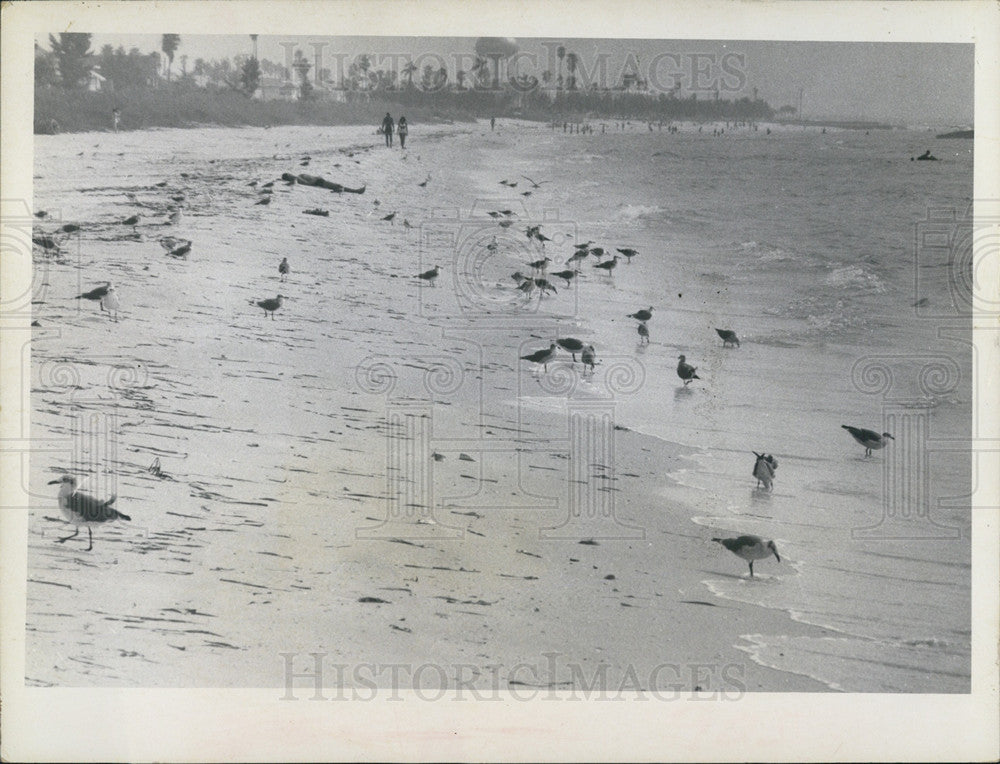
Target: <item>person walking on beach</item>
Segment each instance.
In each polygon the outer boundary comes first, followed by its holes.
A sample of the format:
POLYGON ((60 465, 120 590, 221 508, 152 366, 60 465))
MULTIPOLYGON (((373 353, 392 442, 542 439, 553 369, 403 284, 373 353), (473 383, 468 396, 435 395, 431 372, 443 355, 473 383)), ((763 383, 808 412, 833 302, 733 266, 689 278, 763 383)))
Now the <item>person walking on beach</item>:
POLYGON ((496 123, 495 117, 491 117, 490 121, 491 131, 493 131, 495 127, 495 121, 496 123))
POLYGON ((401 149, 405 149, 405 143, 408 132, 408 124, 405 116, 400 116, 397 127, 397 131, 401 147, 401 149))
POLYGON ((382 122, 382 131, 385 137, 386 147, 392 147, 393 141, 394 122, 389 112, 387 112, 382 122))
POLYGON ((113 121, 113 128, 115 133, 119 133, 120 119, 120 111, 118 108, 114 108, 112 113, 113 121))

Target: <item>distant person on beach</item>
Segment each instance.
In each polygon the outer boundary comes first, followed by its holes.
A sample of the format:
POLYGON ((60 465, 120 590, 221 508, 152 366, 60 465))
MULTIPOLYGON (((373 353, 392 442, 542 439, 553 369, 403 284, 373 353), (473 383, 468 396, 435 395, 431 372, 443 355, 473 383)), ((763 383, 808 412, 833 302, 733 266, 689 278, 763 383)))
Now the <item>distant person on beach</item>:
POLYGON ((59 124, 53 117, 49 122, 49 132, 54 135, 58 133, 59 129, 59 124))
POLYGON ((392 147, 393 139, 392 139, 394 128, 394 122, 389 112, 387 112, 382 122, 382 131, 385 137, 386 147, 392 147))
POLYGON ((925 153, 917 157, 917 161, 937 161, 936 157, 932 156, 930 150, 926 150, 925 153))
POLYGON ((496 123, 495 117, 491 117, 490 121, 491 131, 493 131, 495 127, 495 121, 496 123))
POLYGON ((397 127, 397 131, 401 147, 401 149, 405 149, 405 144, 408 133, 408 124, 405 116, 400 116, 397 127))
POLYGON ((115 133, 119 133, 120 121, 120 111, 118 108, 114 108, 112 113, 113 123, 113 128, 115 133))

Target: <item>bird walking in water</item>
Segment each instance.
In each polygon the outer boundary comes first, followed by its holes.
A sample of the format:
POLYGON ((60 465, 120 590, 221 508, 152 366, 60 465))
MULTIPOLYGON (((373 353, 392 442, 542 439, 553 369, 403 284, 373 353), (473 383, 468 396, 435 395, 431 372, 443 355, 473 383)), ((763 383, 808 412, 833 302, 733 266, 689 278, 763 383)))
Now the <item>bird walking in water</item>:
POLYGON ((290 271, 290 267, 287 260, 287 257, 284 257, 278 267, 278 270, 280 275, 280 279, 283 283, 290 271))
POLYGON ((764 486, 765 490, 771 490, 777 464, 777 460, 772 455, 753 452, 756 456, 756 460, 751 474, 757 479, 757 487, 764 486))
POLYGON ((118 318, 117 314, 120 307, 120 301, 116 290, 114 286, 109 284, 106 292, 101 298, 101 309, 109 311, 109 316, 113 313, 113 319, 117 322, 118 318))
POLYGON ((117 499, 113 494, 109 499, 102 501, 77 490, 77 479, 69 474, 57 480, 49 481, 50 485, 57 484, 61 485, 58 497, 58 504, 66 520, 76 526, 74 534, 58 540, 60 544, 79 535, 79 525, 87 525, 89 542, 87 552, 93 549, 92 536, 92 527, 119 519, 130 521, 130 517, 110 507, 117 499))
POLYGON ((429 282, 433 287, 435 280, 439 274, 439 268, 435 265, 433 268, 421 273, 417 275, 417 278, 429 282))
POLYGON ((103 299, 112 287, 112 282, 106 281, 104 285, 81 294, 76 297, 76 299, 85 299, 99 302, 102 311, 104 308, 103 299))
POLYGON ((895 440, 892 435, 887 432, 880 434, 871 430, 844 425, 841 427, 847 430, 856 441, 866 449, 865 457, 871 456, 873 450, 879 450, 883 448, 887 445, 887 439, 895 440))
POLYGON ((646 322, 650 320, 652 316, 653 307, 651 306, 647 309, 641 309, 634 313, 627 316, 635 319, 641 322, 646 322))
POLYGON ((270 312, 272 320, 274 320, 274 314, 277 309, 281 308, 283 301, 285 297, 279 293, 276 298, 257 301, 254 303, 265 311, 265 319, 270 312))
POLYGON ((637 327, 637 331, 639 335, 640 339, 640 344, 649 344, 649 330, 647 326, 644 322, 640 322, 637 327))
POLYGON ((713 538, 712 541, 720 543, 727 549, 748 562, 750 573, 750 577, 754 577, 753 564, 755 560, 764 559, 773 554, 780 564, 780 556, 773 540, 766 540, 756 535, 745 535, 734 538, 713 538))
POLYGON ((528 355, 519 357, 523 360, 526 360, 536 364, 542 364, 545 372, 547 372, 547 362, 553 358, 555 354, 557 345, 553 341, 549 348, 537 351, 528 355))
POLYGON ((677 374, 684 382, 685 387, 693 380, 701 378, 696 375, 696 367, 693 366, 687 363, 684 355, 680 355, 677 370, 677 374))
POLYGON ((732 330, 715 328, 715 330, 724 343, 724 347, 731 344, 735 344, 736 348, 740 346, 740 342, 736 334, 732 330))

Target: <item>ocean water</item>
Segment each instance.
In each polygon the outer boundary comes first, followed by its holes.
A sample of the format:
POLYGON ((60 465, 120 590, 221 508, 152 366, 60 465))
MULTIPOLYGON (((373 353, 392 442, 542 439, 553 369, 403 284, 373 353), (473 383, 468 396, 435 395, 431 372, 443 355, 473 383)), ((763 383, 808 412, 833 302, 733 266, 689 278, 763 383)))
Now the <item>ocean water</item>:
MULTIPOLYGON (((768 633, 734 634, 737 646, 762 665, 806 675, 845 691, 964 692, 970 687, 970 484, 971 358, 969 320, 953 315, 951 291, 966 275, 949 267, 948 247, 921 248, 922 230, 959 245, 972 192, 971 141, 936 142, 915 132, 728 131, 720 139, 694 130, 573 135, 522 123, 496 132, 461 125, 411 137, 411 156, 350 149, 376 142, 367 128, 177 131, 37 137, 34 208, 91 225, 67 263, 47 263, 36 316, 64 334, 35 334, 32 433, 66 436, 66 386, 49 367, 96 352, 107 362, 144 366, 148 379, 118 405, 124 445, 116 456, 123 502, 148 519, 141 563, 175 576, 188 557, 245 571, 259 568, 259 555, 349 541, 336 535, 363 521, 387 486, 380 449, 386 436, 378 403, 359 393, 355 371, 370 357, 410 356, 416 382, 395 392, 420 400, 432 375, 436 389, 449 389, 448 370, 491 372, 500 382, 477 414, 498 431, 510 426, 513 407, 560 413, 564 400, 490 350, 518 341, 528 353, 547 339, 527 321, 502 322, 518 299, 508 274, 525 266, 522 222, 501 234, 483 213, 508 206, 552 236, 549 272, 560 270, 578 240, 641 253, 607 277, 586 262, 573 286, 532 305, 540 320, 558 318, 562 332, 594 343, 602 368, 622 363, 637 374, 614 404, 617 424, 684 447, 691 457, 663 467, 672 489, 663 497, 701 525, 705 535, 704 596, 775 609, 837 635, 820 639, 768 633), (136 241, 118 222, 137 208, 153 222, 167 217, 162 178, 187 189, 182 234, 196 241, 192 259, 181 264, 163 258, 157 221, 136 241), (451 213, 473 221, 474 255, 498 232, 503 256, 476 261, 472 279, 441 251, 422 246, 423 231, 451 213), (247 181, 298 170, 304 154, 314 154, 313 170, 351 186, 371 183, 363 198, 276 187, 276 202, 264 208, 247 181), (478 356, 457 332, 453 285, 497 306, 478 356), (71 299, 102 274, 125 282, 127 319, 117 326, 71 299), (745 532, 775 539, 783 561, 761 560, 751 581, 737 560, 707 539, 745 532), (898 440, 868 459, 841 424, 892 431, 898 440), (292 293, 288 321, 265 322, 247 305, 282 288, 292 293), (773 453, 779 461, 773 492, 755 490, 752 451, 773 453), (247 548, 239 535, 265 504, 282 517, 259 532, 267 552, 247 548), (300 517, 350 506, 338 528, 305 534, 300 517), (419 289, 410 277, 440 258, 446 274, 438 288, 419 289), (190 482, 165 484, 147 474, 151 453, 190 482), (653 305, 649 344, 640 346, 631 312, 653 305), (372 235, 382 210, 394 210, 413 227, 372 235), (700 380, 685 388, 674 372, 680 353, 698 368, 700 380), (195 526, 161 515, 166 489, 195 526), (295 263, 289 287, 277 285, 276 263, 285 254, 295 263), (468 160, 460 166, 433 166, 434 157, 453 155, 455 142, 468 160), (723 349, 716 327, 736 330, 742 347, 723 349), (301 215, 313 202, 334 212, 330 219, 301 215), (528 198, 522 174, 545 182, 528 198), (942 162, 909 162, 930 147, 942 162), (499 173, 519 183, 515 191, 497 185, 499 173), (296 547, 271 525, 293 528, 296 547), (208 543, 202 525, 220 532, 208 543)), ((329 571, 321 557, 275 566, 273 587, 306 588, 329 571)), ((436 432, 463 432, 478 422, 465 406, 441 406, 436 432)), ((39 459, 33 478, 49 514, 54 512, 44 482, 58 466, 39 459)), ((93 363, 77 367, 82 388, 103 384, 93 363)), ((29 594, 29 608, 44 611, 49 593, 29 594)), ((52 544, 37 547, 35 563, 46 568, 52 544)), ((115 543, 119 531, 102 529, 97 545, 115 543)), ((202 564, 203 587, 220 586, 202 564)), ((159 604, 198 608, 194 600, 159 604)))
POLYGON ((585 262, 576 294, 576 320, 601 353, 634 357, 643 366, 643 384, 617 402, 616 420, 627 427, 695 449, 695 456, 669 475, 678 482, 677 500, 693 507, 706 536, 751 533, 775 539, 783 560, 757 563, 757 577, 708 575, 703 583, 714 596, 786 611, 792 618, 829 629, 837 637, 789 639, 779 634, 743 634, 737 646, 765 665, 814 677, 833 688, 851 691, 967 692, 970 687, 970 458, 958 445, 970 436, 972 405, 970 323, 951 310, 952 290, 969 276, 946 266, 949 255, 922 247, 925 231, 943 221, 958 248, 972 195, 972 142, 932 142, 926 134, 901 131, 849 132, 730 132, 719 138, 693 132, 572 135, 538 130, 528 162, 510 172, 553 180, 549 215, 575 224, 581 239, 609 249, 631 246, 641 253, 606 279, 585 262), (894 432, 895 441, 868 459, 841 424, 894 432), (779 463, 772 493, 755 489, 752 451, 772 453, 779 463), (649 345, 641 347, 630 312, 653 305, 649 345), (674 372, 680 354, 697 367, 700 379, 685 389, 674 372), (736 330, 742 347, 725 349, 714 328, 736 330), (927 146, 942 160, 934 163, 908 161, 927 146))

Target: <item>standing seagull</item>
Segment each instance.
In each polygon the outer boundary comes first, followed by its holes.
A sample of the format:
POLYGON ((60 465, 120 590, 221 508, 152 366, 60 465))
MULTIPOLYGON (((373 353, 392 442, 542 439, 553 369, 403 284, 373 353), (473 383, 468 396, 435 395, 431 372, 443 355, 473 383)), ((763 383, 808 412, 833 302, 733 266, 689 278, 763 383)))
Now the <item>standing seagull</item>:
POLYGON ((651 306, 647 309, 642 309, 632 314, 628 314, 627 318, 628 317, 634 318, 641 322, 645 322, 650 320, 652 316, 653 307, 651 306))
POLYGON ((104 502, 76 490, 77 482, 76 478, 70 475, 64 475, 61 479, 49 481, 50 485, 61 484, 58 499, 59 506, 67 521, 77 526, 73 534, 57 541, 62 543, 78 535, 80 525, 86 525, 88 529, 89 544, 87 551, 92 551, 92 526, 120 519, 130 521, 130 517, 111 508, 117 497, 113 495, 104 502))
POLYGON ((287 276, 290 271, 290 267, 287 260, 285 256, 279 265, 278 269, 280 276, 280 281, 285 281, 287 276))
POLYGON ((571 353, 574 364, 576 361, 576 353, 581 352, 584 348, 583 344, 579 339, 569 337, 567 338, 556 339, 556 343, 565 350, 571 353))
POLYGON ((696 373, 696 368, 687 363, 684 355, 680 355, 677 370, 678 376, 683 380, 685 386, 689 384, 689 382, 695 379, 700 379, 696 373))
POLYGON ((630 264, 631 258, 637 255, 638 253, 635 249, 629 248, 619 248, 616 250, 627 258, 627 264, 630 264))
POLYGON ((591 373, 593 373, 595 369, 595 350, 593 345, 589 345, 582 351, 581 360, 585 367, 589 365, 591 373))
POLYGON ((110 281, 106 281, 104 286, 101 286, 87 292, 78 295, 76 299, 86 299, 101 302, 101 309, 104 310, 103 299, 108 292, 112 288, 112 284, 110 281))
POLYGON ((114 313, 114 319, 117 323, 117 313, 120 307, 120 301, 118 295, 114 286, 109 284, 106 292, 101 298, 100 306, 102 310, 107 310, 109 314, 114 313))
POLYGON ((647 326, 644 322, 640 322, 637 327, 637 331, 640 337, 640 344, 644 343, 649 344, 649 331, 647 326))
POLYGON ((865 457, 871 456, 872 450, 878 450, 884 448, 886 444, 886 438, 895 440, 893 436, 886 432, 879 434, 871 430, 844 425, 842 425, 860 445, 864 446, 866 450, 865 457))
POLYGON ((435 265, 433 268, 417 275, 417 279, 418 278, 422 280, 427 281, 433 286, 435 281, 439 274, 439 268, 435 265))
POLYGON ((605 270, 610 276, 612 271, 616 267, 619 259, 619 258, 616 254, 612 260, 605 261, 597 264, 593 267, 605 270))
POLYGON ((744 535, 736 538, 713 538, 712 541, 718 542, 735 554, 748 562, 751 577, 753 577, 753 561, 766 558, 773 554, 780 564, 781 560, 773 540, 766 540, 756 535, 744 535))
POLYGON ((539 350, 534 353, 521 357, 522 360, 527 360, 537 364, 542 364, 545 371, 547 372, 547 362, 553 358, 555 354, 557 345, 554 341, 548 349, 539 350))
POLYGON ((726 329, 720 329, 716 328, 715 330, 724 343, 724 347, 730 344, 735 344, 736 348, 740 346, 740 342, 734 331, 726 329))
POLYGON ((270 313, 273 321, 275 311, 281 307, 284 297, 283 295, 279 294, 275 298, 256 301, 255 304, 264 310, 266 319, 268 313, 270 313))

